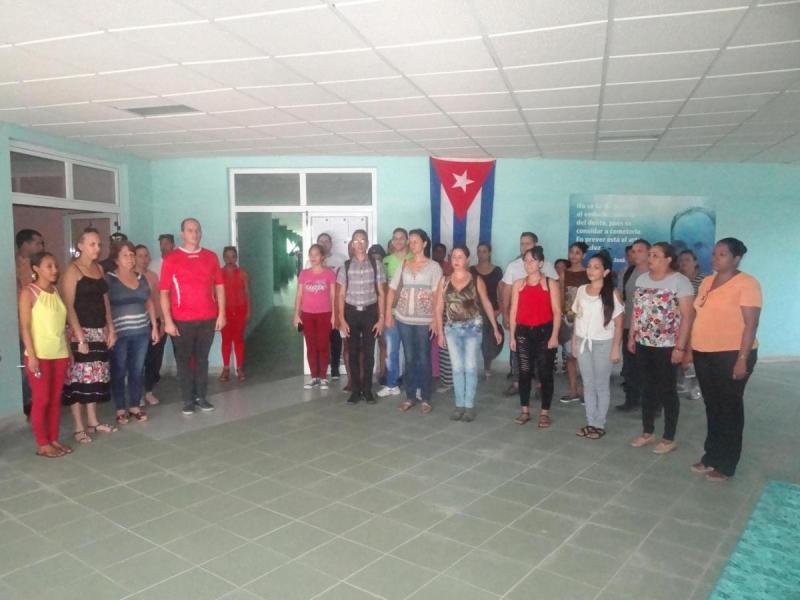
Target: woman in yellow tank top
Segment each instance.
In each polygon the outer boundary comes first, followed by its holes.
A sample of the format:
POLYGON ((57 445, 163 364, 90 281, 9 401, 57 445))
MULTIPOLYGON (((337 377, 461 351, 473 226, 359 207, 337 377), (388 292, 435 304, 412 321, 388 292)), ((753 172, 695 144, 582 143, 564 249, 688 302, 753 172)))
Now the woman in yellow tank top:
POLYGON ((60 457, 73 451, 58 441, 62 389, 66 371, 70 361, 65 332, 67 312, 55 286, 58 276, 58 267, 54 256, 46 251, 31 257, 32 282, 21 289, 19 300, 20 329, 25 349, 25 365, 32 392, 31 424, 38 447, 37 454, 49 458, 60 457))

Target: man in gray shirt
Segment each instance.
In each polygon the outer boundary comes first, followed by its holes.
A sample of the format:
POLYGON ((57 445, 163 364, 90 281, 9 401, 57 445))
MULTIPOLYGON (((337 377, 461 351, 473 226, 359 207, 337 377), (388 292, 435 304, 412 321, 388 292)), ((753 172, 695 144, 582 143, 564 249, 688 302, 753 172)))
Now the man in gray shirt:
POLYGON ((375 399, 372 390, 372 378, 374 367, 374 352, 375 338, 382 334, 384 319, 384 286, 386 279, 382 264, 367 256, 368 242, 365 230, 357 230, 353 232, 351 243, 354 250, 353 258, 345 262, 344 266, 338 270, 337 283, 342 287, 338 300, 338 310, 342 334, 349 339, 348 354, 351 394, 348 400, 348 404, 355 404, 362 398, 369 404, 375 404, 375 399), (364 357, 363 372, 361 369, 360 356, 363 351, 364 357))
POLYGON ((625 412, 639 409, 643 389, 639 370, 636 364, 636 355, 627 351, 627 344, 633 311, 634 294, 638 277, 648 271, 648 252, 651 246, 647 240, 637 239, 631 246, 631 255, 633 263, 625 272, 620 281, 620 286, 625 304, 625 311, 623 329, 623 359, 622 374, 624 378, 625 402, 616 406, 617 409, 625 412))

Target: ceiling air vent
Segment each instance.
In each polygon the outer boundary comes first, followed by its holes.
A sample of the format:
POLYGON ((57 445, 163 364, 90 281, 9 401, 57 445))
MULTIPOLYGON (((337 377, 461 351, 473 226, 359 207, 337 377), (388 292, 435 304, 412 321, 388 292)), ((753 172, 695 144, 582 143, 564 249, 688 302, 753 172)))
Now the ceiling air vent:
POLYGON ((198 110, 185 105, 165 105, 161 106, 149 106, 133 108, 125 108, 119 109, 145 117, 151 117, 173 115, 195 113, 200 112, 198 110))

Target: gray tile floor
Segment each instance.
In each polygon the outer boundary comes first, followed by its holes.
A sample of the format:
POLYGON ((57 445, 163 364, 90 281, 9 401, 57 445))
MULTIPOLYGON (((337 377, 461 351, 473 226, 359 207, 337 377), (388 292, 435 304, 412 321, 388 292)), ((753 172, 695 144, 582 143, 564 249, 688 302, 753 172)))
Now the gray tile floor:
MULTIPOLYGON (((62 460, 36 458, 31 435, 19 418, 0 420, 0 599, 26 599, 359 600, 618 599, 706 599, 768 478, 800 482, 800 467, 796 455, 798 369, 791 363, 761 363, 748 388, 745 452, 738 476, 725 484, 710 484, 687 468, 698 458, 706 424, 702 404, 683 400, 676 453, 662 457, 627 445, 640 428, 636 415, 612 414, 607 437, 599 441, 579 440, 573 430, 583 423, 582 406, 555 404, 551 430, 513 424, 517 401, 499 394, 506 382, 500 373, 480 385, 478 419, 470 424, 449 422, 450 398, 438 398, 432 414, 398 413, 395 399, 370 406, 347 407, 339 390, 302 392, 300 378, 229 388, 213 397, 219 408, 215 414, 182 418, 174 402, 151 409, 152 420, 100 438, 62 460)), ((557 394, 563 393, 563 376, 559 376, 557 394)), ((162 389, 167 397, 172 384, 168 380, 162 389)))

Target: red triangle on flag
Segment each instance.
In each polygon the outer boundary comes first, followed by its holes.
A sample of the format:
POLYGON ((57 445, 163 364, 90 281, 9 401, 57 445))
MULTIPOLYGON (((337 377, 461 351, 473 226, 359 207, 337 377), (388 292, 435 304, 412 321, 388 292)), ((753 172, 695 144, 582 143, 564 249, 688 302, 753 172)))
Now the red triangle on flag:
POLYGON ((485 180, 495 163, 495 160, 481 161, 464 161, 440 159, 431 157, 431 161, 442 187, 451 203, 455 217, 460 220, 464 219, 478 192, 484 184, 485 180))

